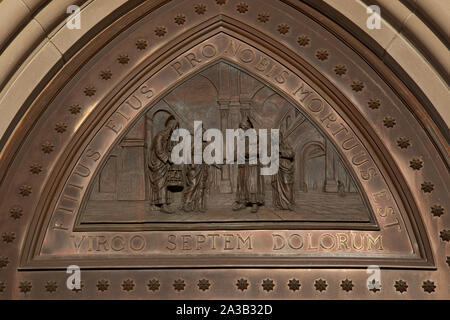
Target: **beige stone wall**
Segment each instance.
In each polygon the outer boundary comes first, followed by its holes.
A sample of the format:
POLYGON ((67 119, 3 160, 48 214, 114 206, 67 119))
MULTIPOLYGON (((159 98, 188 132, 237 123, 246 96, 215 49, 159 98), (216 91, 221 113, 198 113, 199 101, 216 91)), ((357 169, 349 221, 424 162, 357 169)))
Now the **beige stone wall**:
POLYGON ((399 1, 385 0, 323 0, 326 4, 346 17, 360 29, 361 39, 368 38, 373 41, 379 46, 377 54, 381 59, 389 63, 389 59, 393 59, 424 93, 445 122, 450 127, 450 93, 448 87, 448 82, 450 78, 450 61, 447 47, 450 37, 450 2, 437 0, 403 0, 399 1), (371 5, 377 5, 381 8, 382 28, 370 30, 366 27, 367 9, 371 5))
MULTIPOLYGON (((136 0, 2 0, 0 4, 0 20, 3 26, 0 31, 0 136, 5 141, 11 133, 7 130, 11 123, 17 124, 32 99, 38 85, 55 74, 62 65, 69 60, 74 53, 95 31, 94 26, 100 21, 121 11, 117 9, 140 3, 136 0), (67 16, 66 9, 71 3, 81 6, 82 29, 78 30, 69 30, 65 24, 67 16)), ((379 52, 375 52, 380 58, 393 59, 412 80, 417 84, 448 126, 450 126, 450 94, 444 78, 450 74, 450 61, 447 48, 444 44, 450 33, 450 2, 437 0, 405 0, 401 1, 383 0, 324 0, 322 6, 329 16, 338 12, 334 20, 339 23, 343 23, 342 16, 360 29, 354 32, 361 35, 361 41, 375 42, 379 52), (378 4, 382 9, 382 30, 370 30, 366 28, 367 8, 369 4, 378 4)))

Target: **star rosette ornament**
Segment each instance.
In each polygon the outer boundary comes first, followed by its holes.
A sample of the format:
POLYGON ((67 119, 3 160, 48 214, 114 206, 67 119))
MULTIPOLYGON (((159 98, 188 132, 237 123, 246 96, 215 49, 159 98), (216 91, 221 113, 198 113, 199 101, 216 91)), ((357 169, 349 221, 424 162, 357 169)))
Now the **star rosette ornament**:
POLYGON ((159 290, 160 286, 160 284, 159 280, 155 279, 151 279, 147 284, 149 290, 154 292, 159 290))
POLYGON ((238 289, 239 290, 244 291, 248 289, 249 285, 249 284, 248 280, 242 278, 238 280, 237 279, 236 285, 238 289))

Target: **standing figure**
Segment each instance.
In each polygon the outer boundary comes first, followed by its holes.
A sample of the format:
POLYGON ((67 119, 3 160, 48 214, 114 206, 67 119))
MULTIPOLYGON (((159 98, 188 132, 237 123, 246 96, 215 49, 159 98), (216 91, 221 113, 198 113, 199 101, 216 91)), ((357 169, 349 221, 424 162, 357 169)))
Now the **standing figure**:
POLYGON ((293 206, 295 205, 294 198, 294 187, 293 189, 295 165, 294 167, 295 152, 288 142, 284 139, 282 131, 280 131, 279 160, 279 169, 276 175, 272 175, 272 179, 273 204, 276 209, 287 210, 293 210, 293 206))
MULTIPOLYGON (((258 158, 256 164, 250 164, 250 159, 249 148, 249 144, 245 143, 245 164, 238 164, 236 199, 232 208, 234 211, 244 209, 248 205, 252 206, 251 212, 256 213, 260 206, 264 204, 264 178, 260 173, 260 164, 258 158)), ((255 127, 247 116, 240 124, 239 126, 244 132, 249 129, 253 129, 255 127)), ((256 150, 258 150, 258 143, 256 146, 256 150)))
POLYGON ((168 206, 171 202, 170 192, 168 190, 168 186, 169 170, 172 163, 171 158, 171 151, 172 147, 171 138, 173 131, 179 127, 178 121, 173 116, 169 116, 165 124, 165 129, 162 130, 155 135, 152 141, 149 157, 149 165, 148 163, 151 194, 151 203, 155 208, 159 208, 160 211, 167 213, 173 213, 173 210, 168 206))
MULTIPOLYGON (((187 212, 196 211, 205 212, 206 208, 205 201, 207 185, 208 185, 209 166, 203 162, 200 164, 187 164, 185 168, 186 172, 186 180, 183 197, 183 205, 182 209, 187 212)), ((207 142, 204 140, 203 135, 206 129, 202 128, 202 152, 205 147, 207 142)), ((192 147, 192 159, 194 158, 193 149, 192 147)))

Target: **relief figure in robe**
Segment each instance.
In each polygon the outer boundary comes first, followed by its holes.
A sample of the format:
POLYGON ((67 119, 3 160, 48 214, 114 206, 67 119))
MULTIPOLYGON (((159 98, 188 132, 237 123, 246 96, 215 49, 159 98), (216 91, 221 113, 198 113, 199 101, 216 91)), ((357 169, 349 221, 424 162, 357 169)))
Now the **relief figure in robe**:
POLYGON ((149 156, 148 171, 150 183, 150 200, 154 210, 159 210, 165 213, 173 213, 173 210, 169 206, 171 202, 171 196, 168 190, 168 186, 169 170, 172 164, 171 157, 172 143, 171 138, 172 132, 179 127, 178 121, 173 116, 169 116, 165 124, 165 128, 156 134, 153 139, 151 144, 149 156))
MULTIPOLYGON (((232 207, 234 211, 243 209, 251 205, 251 212, 256 213, 260 206, 264 205, 264 176, 261 175, 261 167, 258 158, 256 164, 250 164, 251 156, 258 156, 256 155, 251 155, 249 151, 249 143, 245 142, 245 163, 241 164, 238 164, 237 183, 236 188, 236 200, 232 207)), ((244 132, 249 129, 254 129, 254 126, 247 116, 240 124, 239 126, 244 132)), ((256 145, 256 150, 258 150, 258 145, 256 145)))
POLYGON ((272 176, 272 184, 273 206, 277 209, 286 210, 290 210, 292 211, 295 204, 294 199, 294 187, 295 153, 293 149, 284 137, 283 133, 280 131, 279 160, 279 169, 277 173, 272 176))
MULTIPOLYGON (((185 186, 183 196, 183 205, 182 209, 187 212, 195 211, 206 212, 206 206, 205 201, 207 185, 208 185, 209 166, 203 162, 200 164, 194 164, 193 162, 185 165, 186 177, 185 182, 185 186)), ((202 130, 202 152, 206 145, 206 141, 204 140, 203 135, 206 130, 200 127, 196 130, 202 130)), ((192 159, 194 159, 194 150, 193 146, 191 151, 192 155, 192 159)))

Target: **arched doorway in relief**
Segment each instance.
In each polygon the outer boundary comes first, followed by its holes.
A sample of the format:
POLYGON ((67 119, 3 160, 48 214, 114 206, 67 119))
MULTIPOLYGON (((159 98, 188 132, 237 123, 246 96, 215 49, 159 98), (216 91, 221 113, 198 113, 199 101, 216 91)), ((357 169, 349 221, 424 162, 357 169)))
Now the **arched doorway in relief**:
POLYGON ((314 141, 306 144, 302 147, 301 152, 301 160, 298 161, 298 165, 300 169, 299 180, 299 184, 302 191, 307 193, 311 192, 315 193, 324 191, 325 179, 325 151, 324 144, 318 141, 314 141))

